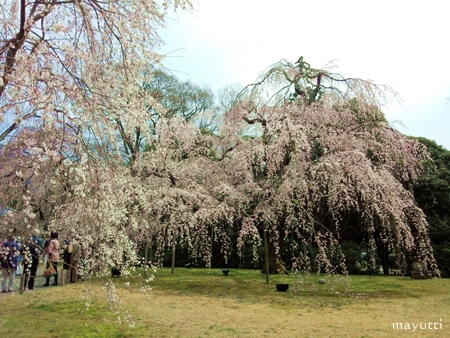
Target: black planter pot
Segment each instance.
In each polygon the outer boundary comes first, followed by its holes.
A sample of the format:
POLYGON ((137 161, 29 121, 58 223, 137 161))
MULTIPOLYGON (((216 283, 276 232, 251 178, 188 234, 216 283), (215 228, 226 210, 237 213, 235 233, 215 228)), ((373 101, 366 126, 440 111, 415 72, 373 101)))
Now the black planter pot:
POLYGON ((120 277, 121 273, 121 271, 117 268, 112 268, 111 271, 112 277, 120 277))
POLYGON ((288 290, 289 286, 289 284, 276 284, 276 287, 277 291, 282 292, 286 292, 288 290))

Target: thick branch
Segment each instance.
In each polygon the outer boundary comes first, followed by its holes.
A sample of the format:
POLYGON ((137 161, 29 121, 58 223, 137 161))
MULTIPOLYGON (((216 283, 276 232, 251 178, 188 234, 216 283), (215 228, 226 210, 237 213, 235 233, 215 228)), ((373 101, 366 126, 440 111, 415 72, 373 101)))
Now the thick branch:
POLYGON ((17 129, 22 121, 32 117, 36 116, 37 112, 37 109, 32 112, 21 117, 16 119, 7 129, 0 134, 0 141, 3 141, 7 136, 10 133, 14 130, 17 129))
POLYGON ((33 24, 43 19, 51 12, 52 8, 57 4, 57 0, 52 0, 51 4, 47 6, 45 10, 33 16, 33 14, 36 10, 39 2, 34 3, 30 13, 32 24, 27 24, 31 19, 26 20, 26 15, 25 11, 26 5, 26 0, 21 0, 20 21, 20 29, 16 36, 5 43, 0 50, 0 54, 6 53, 6 60, 2 80, 0 83, 0 96, 1 98, 9 81, 8 77, 11 75, 14 69, 16 61, 16 54, 23 46, 30 31, 31 31, 33 24))

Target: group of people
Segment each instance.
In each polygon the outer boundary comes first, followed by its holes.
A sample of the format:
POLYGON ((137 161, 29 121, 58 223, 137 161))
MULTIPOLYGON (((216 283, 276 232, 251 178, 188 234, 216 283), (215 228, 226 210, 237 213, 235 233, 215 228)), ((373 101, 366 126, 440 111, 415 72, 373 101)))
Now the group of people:
MULTIPOLYGON (((58 264, 62 255, 63 259, 63 272, 64 284, 69 283, 76 283, 78 280, 78 267, 81 257, 81 245, 75 240, 74 236, 67 235, 62 246, 60 245, 57 232, 52 232, 49 239, 44 242, 41 238, 34 236, 30 238, 24 243, 19 243, 13 235, 10 235, 6 241, 0 244, 0 255, 2 275, 2 293, 13 292, 14 279, 16 275, 16 270, 20 264, 20 256, 22 256, 23 267, 23 271, 25 275, 25 282, 24 286, 29 290, 33 290, 41 255, 42 254, 46 270, 53 267, 54 271, 52 274, 54 279, 53 286, 58 286, 58 264)), ((49 286, 51 276, 46 276, 46 283, 42 286, 49 286)))

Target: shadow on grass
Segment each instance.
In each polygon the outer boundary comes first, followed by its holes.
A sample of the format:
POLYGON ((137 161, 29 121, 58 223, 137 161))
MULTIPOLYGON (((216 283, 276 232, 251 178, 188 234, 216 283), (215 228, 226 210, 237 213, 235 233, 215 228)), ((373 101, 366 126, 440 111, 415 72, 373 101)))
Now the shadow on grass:
MULTIPOLYGON (((160 291, 189 296, 229 297, 242 300, 258 301, 270 300, 274 298, 287 299, 298 299, 323 297, 330 298, 341 298, 346 296, 350 298, 380 298, 397 299, 415 297, 441 292, 447 294, 448 283, 441 279, 413 280, 408 277, 392 276, 372 276, 356 275, 332 277, 320 275, 301 276, 297 275, 270 275, 270 283, 266 285, 265 276, 257 270, 238 269, 230 270, 229 275, 224 276, 220 269, 210 269, 192 268, 188 269, 178 268, 172 276, 168 268, 158 269, 157 276, 152 285, 153 291, 160 291), (275 286, 278 282, 289 284, 288 292, 277 292, 275 286), (318 284, 319 279, 324 279, 326 284, 318 284)), ((132 276, 131 280, 140 280, 140 276, 132 276)))

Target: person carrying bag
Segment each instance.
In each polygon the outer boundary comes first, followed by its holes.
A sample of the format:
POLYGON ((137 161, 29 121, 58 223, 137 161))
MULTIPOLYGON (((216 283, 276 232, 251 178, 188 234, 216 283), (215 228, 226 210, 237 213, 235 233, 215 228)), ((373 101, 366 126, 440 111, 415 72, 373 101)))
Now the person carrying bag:
POLYGON ((59 253, 60 245, 58 239, 58 232, 52 232, 50 237, 51 239, 47 248, 48 260, 49 264, 47 268, 44 273, 44 277, 46 277, 46 283, 42 286, 49 286, 49 282, 52 275, 54 277, 54 281, 53 286, 58 286, 58 271, 57 267, 59 260, 59 253), (54 272, 51 276, 52 270, 53 266, 54 272))

